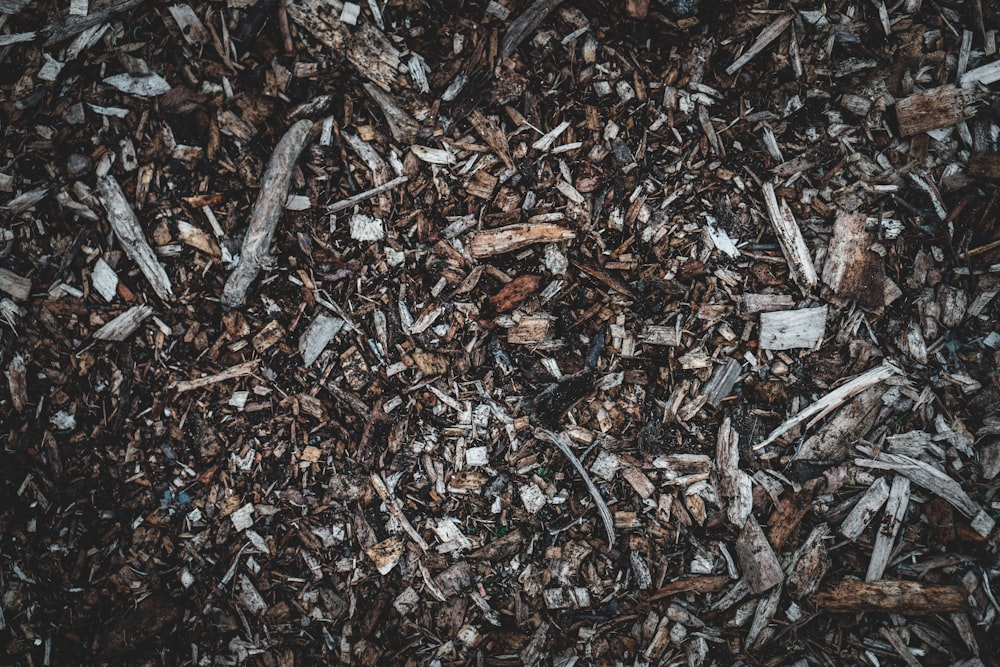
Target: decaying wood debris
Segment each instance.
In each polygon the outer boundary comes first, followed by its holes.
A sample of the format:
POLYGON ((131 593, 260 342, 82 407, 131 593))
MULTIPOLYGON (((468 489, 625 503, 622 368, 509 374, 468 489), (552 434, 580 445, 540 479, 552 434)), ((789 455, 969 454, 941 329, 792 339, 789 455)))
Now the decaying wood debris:
POLYGON ((132 0, 0 0, 0 438, 5 459, 0 484, 0 636, 6 664, 377 665, 994 665, 1000 652, 1000 495, 1000 54, 995 0, 662 1, 188 0, 162 4, 132 0))

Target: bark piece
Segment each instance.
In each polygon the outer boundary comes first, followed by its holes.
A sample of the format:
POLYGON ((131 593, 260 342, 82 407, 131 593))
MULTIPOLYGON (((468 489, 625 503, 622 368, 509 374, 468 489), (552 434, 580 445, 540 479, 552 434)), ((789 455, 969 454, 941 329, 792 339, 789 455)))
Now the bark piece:
POLYGON ((508 169, 514 169, 514 163, 510 154, 509 143, 506 135, 497 122, 487 117, 477 110, 473 110, 469 115, 468 119, 478 133, 483 139, 498 155, 508 169))
POLYGON ((938 128, 950 126, 973 117, 976 111, 976 104, 982 97, 978 91, 962 88, 949 84, 928 90, 919 92, 896 102, 896 114, 901 136, 906 137, 912 136, 938 128))
POLYGON ((222 294, 222 304, 230 309, 243 304, 247 290, 260 271, 271 264, 270 247, 278 221, 283 211, 296 161, 306 144, 312 127, 312 120, 301 120, 292 126, 278 142, 261 182, 261 188, 252 210, 247 232, 241 248, 239 263, 227 281, 222 294))
POLYGON ((524 223, 470 233, 469 248, 473 257, 479 259, 512 252, 536 243, 548 243, 575 239, 577 234, 573 231, 551 223, 540 223, 536 224, 524 223))
POLYGON ((902 581, 884 581, 869 583, 853 580, 844 580, 832 588, 818 593, 812 598, 816 606, 830 613, 883 612, 918 616, 946 612, 963 611, 969 609, 966 592, 961 586, 927 585, 918 582, 902 581))
POLYGON ((316 38, 334 54, 344 54, 358 73, 386 92, 409 88, 401 68, 401 52, 384 34, 362 18, 353 27, 340 18, 344 4, 336 0, 289 0, 285 5, 289 18, 316 38))
POLYGON ((866 310, 879 311, 884 305, 884 267, 882 257, 869 248, 875 240, 866 230, 867 216, 863 213, 850 213, 840 212, 834 223, 834 235, 827 252, 822 279, 838 296, 854 300, 866 310))
POLYGON ((746 520, 736 544, 736 551, 743 574, 753 594, 758 594, 768 591, 781 583, 784 579, 784 574, 774 550, 764 534, 755 517, 751 514, 746 520))
POLYGON ((96 193, 107 213, 109 222, 119 242, 126 253, 137 264, 159 298, 167 301, 173 296, 171 283, 164 268, 158 261, 154 252, 147 241, 137 218, 115 178, 109 174, 98 179, 96 193))

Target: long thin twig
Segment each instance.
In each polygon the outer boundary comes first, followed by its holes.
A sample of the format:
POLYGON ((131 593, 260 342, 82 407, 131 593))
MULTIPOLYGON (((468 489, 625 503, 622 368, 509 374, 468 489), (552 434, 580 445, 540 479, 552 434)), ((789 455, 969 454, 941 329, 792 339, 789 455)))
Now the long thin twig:
POLYGON ((597 506, 609 539, 609 546, 613 546, 616 538, 613 518, 609 508, 582 463, 573 452, 565 434, 557 434, 547 429, 539 428, 535 430, 535 437, 555 444, 560 450, 571 462, 583 479, 597 506))
POLYGON ((354 195, 334 203, 327 208, 329 213, 335 213, 353 206, 359 203, 371 198, 389 191, 407 182, 410 178, 404 175, 395 178, 383 184, 377 186, 368 190, 354 195))

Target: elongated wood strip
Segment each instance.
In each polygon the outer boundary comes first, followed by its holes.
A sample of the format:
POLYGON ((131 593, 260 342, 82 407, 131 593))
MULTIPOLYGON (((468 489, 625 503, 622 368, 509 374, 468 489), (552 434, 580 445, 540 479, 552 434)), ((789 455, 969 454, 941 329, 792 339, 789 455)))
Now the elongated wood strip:
POLYGON ((166 300, 172 297, 172 286, 164 268, 159 262, 145 237, 143 229, 114 176, 108 174, 98 179, 96 190, 97 196, 107 213, 109 222, 116 237, 128 256, 137 264, 157 295, 162 299, 166 300))
POLYGON ((252 210, 248 229, 241 250, 239 263, 227 281, 222 294, 222 302, 225 307, 232 308, 243 304, 247 290, 262 268, 270 263, 270 247, 278 221, 282 213, 287 196, 295 163, 306 144, 312 127, 312 120, 301 120, 294 124, 285 134, 277 144, 261 182, 260 192, 252 210))
POLYGON ((944 612, 961 611, 968 609, 967 595, 964 589, 958 586, 938 585, 925 585, 918 582, 902 581, 884 581, 868 583, 846 579, 834 587, 816 594, 812 599, 816 606, 832 613, 885 612, 918 615, 925 615, 944 612))
POLYGON ((720 480, 719 490, 725 502, 726 515, 729 523, 738 528, 742 528, 752 511, 752 481, 749 475, 739 468, 739 433, 732 427, 730 418, 726 416, 719 429, 716 450, 716 466, 720 480))
POLYGON ((769 26, 765 28, 751 46, 735 61, 726 69, 726 74, 731 75, 740 69, 767 47, 772 42, 791 24, 796 14, 787 14, 780 17, 769 26))
POLYGON ((577 235, 573 231, 557 225, 548 223, 540 223, 536 224, 524 223, 475 232, 471 236, 469 247, 473 258, 483 258, 508 253, 526 247, 535 243, 543 243, 574 239, 577 235))
POLYGON ((189 391, 232 379, 252 374, 256 367, 258 362, 257 360, 251 360, 224 370, 215 374, 191 380, 175 382, 169 387, 179 393, 189 391))
POLYGON ((686 592, 705 593, 719 591, 726 587, 732 580, 727 575, 702 575, 678 580, 667 584, 651 594, 647 599, 648 603, 686 592))
POLYGON ((754 451, 760 449, 771 443, 796 426, 813 418, 819 419, 841 405, 855 395, 874 385, 887 379, 901 372, 898 368, 890 363, 884 361, 883 364, 871 369, 840 386, 787 420, 769 434, 767 438, 753 447, 754 451))
POLYGON ((133 306, 105 324, 93 333, 93 337, 98 340, 123 341, 133 334, 139 327, 153 312, 153 308, 145 304, 133 306))
POLYGON ((995 525, 995 520, 963 490, 959 483, 940 470, 924 462, 905 455, 880 452, 876 459, 855 459, 856 464, 861 466, 895 471, 947 501, 971 520, 971 527, 983 537, 989 536, 995 525))
POLYGON ((893 480, 886 505, 883 521, 876 534, 875 542, 866 575, 866 582, 873 582, 881 579, 889 560, 906 511, 910 496, 910 481, 905 477, 898 475, 893 480))
POLYGON ((403 175, 368 190, 351 196, 347 198, 334 203, 327 208, 328 213, 335 213, 352 207, 357 204, 389 191, 407 182, 410 177, 403 175))
POLYGON ((614 521, 609 508, 581 462, 572 451, 569 444, 568 437, 564 434, 557 434, 546 429, 536 429, 535 436, 540 439, 548 441, 556 445, 560 450, 571 462, 584 481, 599 510, 600 515, 605 527, 609 542, 609 546, 614 546, 615 540, 614 521))
POLYGON ((763 185, 765 205, 780 245, 788 263, 792 278, 806 296, 816 287, 819 280, 808 249, 792 213, 784 199, 778 202, 773 185, 766 181, 763 185))

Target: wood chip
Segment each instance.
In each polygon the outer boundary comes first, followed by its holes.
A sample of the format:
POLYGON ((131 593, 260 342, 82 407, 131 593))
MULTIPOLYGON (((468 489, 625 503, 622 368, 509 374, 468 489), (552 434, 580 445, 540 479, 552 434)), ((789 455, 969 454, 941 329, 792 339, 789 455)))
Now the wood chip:
POLYGON ((173 294, 170 280, 146 239, 145 234, 118 183, 110 173, 98 179, 96 191, 97 196, 106 210, 109 222, 119 243, 128 256, 137 264, 158 297, 165 300, 172 298, 173 294))

